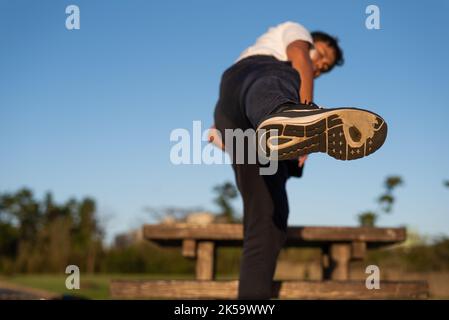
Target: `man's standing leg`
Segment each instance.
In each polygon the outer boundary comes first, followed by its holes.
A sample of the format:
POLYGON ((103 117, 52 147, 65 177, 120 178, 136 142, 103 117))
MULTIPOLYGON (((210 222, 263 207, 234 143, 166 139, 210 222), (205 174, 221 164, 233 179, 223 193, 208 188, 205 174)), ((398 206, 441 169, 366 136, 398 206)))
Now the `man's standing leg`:
MULTIPOLYGON (((287 162, 282 161, 278 162, 277 171, 272 175, 261 175, 259 165, 250 163, 238 164, 233 160, 233 164, 237 185, 243 199, 244 211, 244 235, 238 294, 238 299, 270 299, 272 291, 272 282, 279 253, 286 240, 287 224, 289 210, 286 189, 286 182, 289 176, 287 162)), ((290 65, 278 61, 271 57, 250 57, 236 64, 224 73, 220 87, 220 97, 214 113, 216 127, 226 140, 225 129, 255 129, 260 119, 284 103, 294 103, 299 101, 299 75, 290 65), (267 68, 267 64, 272 64, 272 68, 267 68)), ((232 144, 228 145, 229 141, 224 141, 228 149, 232 148, 232 144)))
POLYGON ((270 299, 272 291, 272 282, 279 253, 286 240, 286 235, 288 215, 288 204, 285 186, 288 177, 284 165, 280 166, 276 174, 272 175, 260 175, 260 167, 255 164, 243 164, 241 165, 233 165, 235 172, 238 187, 242 195, 244 208, 244 237, 242 258, 240 268, 240 279, 238 293, 238 299, 270 299))

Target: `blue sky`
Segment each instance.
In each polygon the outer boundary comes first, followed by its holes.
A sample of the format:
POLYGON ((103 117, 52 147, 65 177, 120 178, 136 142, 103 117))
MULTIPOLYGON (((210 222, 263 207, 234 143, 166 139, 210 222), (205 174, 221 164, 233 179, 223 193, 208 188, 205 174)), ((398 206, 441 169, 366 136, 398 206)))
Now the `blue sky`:
MULTIPOLYGON (((449 8, 447 1, 406 2, 400 1, 190 1, 81 1, 0 1, 0 192, 14 191, 23 186, 30 187, 40 197, 49 189, 60 202, 72 197, 92 196, 97 200, 100 215, 105 219, 109 239, 117 232, 137 227, 152 220, 142 209, 146 206, 203 207, 214 211, 212 187, 227 180, 234 181, 230 165, 172 165, 169 158, 170 148, 175 144, 168 139, 174 128, 192 129, 192 120, 201 120, 206 127, 211 124, 221 74, 247 46, 269 27, 287 20, 297 21, 310 30, 322 30, 338 36, 345 53, 346 64, 316 81, 315 102, 327 106, 357 106, 370 109, 382 115, 389 123, 389 135, 384 146, 372 156, 351 162, 340 162, 322 154, 312 154, 307 162, 303 178, 289 180, 290 225, 357 225, 356 215, 362 211, 376 208, 375 199, 381 193, 384 178, 392 173, 403 176, 406 184, 397 190, 397 201, 393 214, 381 216, 379 226, 406 225, 430 235, 449 234, 449 189, 443 187, 442 181, 449 178, 448 125, 449 79, 449 49, 446 18, 449 8), (78 5, 81 12, 81 29, 70 31, 65 28, 65 7, 70 4, 78 5), (371 3, 380 7, 381 30, 365 29, 365 9, 371 3)), ((234 204, 241 211, 240 200, 234 204)))

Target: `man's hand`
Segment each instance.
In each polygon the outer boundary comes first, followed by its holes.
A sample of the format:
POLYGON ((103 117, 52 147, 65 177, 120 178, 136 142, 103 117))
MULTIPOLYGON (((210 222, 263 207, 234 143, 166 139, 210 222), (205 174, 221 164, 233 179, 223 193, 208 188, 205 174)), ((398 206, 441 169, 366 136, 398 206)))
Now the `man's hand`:
POLYGON ((303 155, 305 156, 300 156, 298 160, 298 166, 301 167, 303 166, 308 156, 309 155, 303 155))
POLYGON ((224 146, 219 132, 215 127, 215 125, 212 125, 208 132, 208 139, 209 143, 212 143, 222 150, 224 150, 224 146))
MULTIPOLYGON (((209 143, 212 143, 222 150, 224 150, 224 146, 221 139, 219 132, 215 127, 215 125, 212 125, 208 133, 208 139, 209 143)), ((303 166, 308 157, 308 155, 303 155, 305 156, 300 156, 298 159, 298 166, 301 167, 303 166)))

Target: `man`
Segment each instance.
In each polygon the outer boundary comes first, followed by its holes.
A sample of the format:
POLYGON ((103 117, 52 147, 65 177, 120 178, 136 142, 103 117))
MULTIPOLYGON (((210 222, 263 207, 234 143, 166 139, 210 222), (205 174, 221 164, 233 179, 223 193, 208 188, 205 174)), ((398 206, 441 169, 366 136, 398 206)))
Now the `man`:
POLYGON ((238 294, 239 299, 267 299, 271 297, 271 287, 278 255, 286 239, 287 222, 289 210, 286 189, 286 180, 292 176, 300 177, 307 154, 315 152, 325 152, 337 159, 348 160, 360 158, 376 151, 384 142, 387 130, 386 122, 379 116, 369 111, 352 108, 325 109, 313 104, 313 87, 314 79, 332 70, 334 66, 343 64, 343 54, 336 39, 323 32, 310 32, 298 23, 286 22, 270 29, 258 39, 255 44, 243 51, 236 63, 224 72, 221 81, 219 98, 214 113, 215 129, 209 139, 227 151, 230 144, 225 138, 225 129, 257 130, 257 144, 256 149, 271 159, 278 160, 277 171, 272 175, 260 175, 260 164, 232 162, 237 185, 242 196, 244 209, 243 223, 244 237, 238 294))

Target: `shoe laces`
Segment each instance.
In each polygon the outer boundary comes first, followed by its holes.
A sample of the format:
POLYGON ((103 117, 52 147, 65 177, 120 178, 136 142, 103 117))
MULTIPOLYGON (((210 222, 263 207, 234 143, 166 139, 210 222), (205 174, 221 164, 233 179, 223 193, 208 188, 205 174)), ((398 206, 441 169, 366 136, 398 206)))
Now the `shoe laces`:
POLYGON ((318 106, 318 105, 311 101, 305 101, 304 105, 307 106, 307 109, 323 109, 323 107, 318 106))
POLYGON ((311 102, 305 101, 305 102, 298 105, 299 104, 287 104, 280 106, 277 110, 276 108, 276 112, 288 112, 294 110, 302 109, 303 110, 311 110, 324 109, 324 108, 319 106, 313 102, 311 102))

